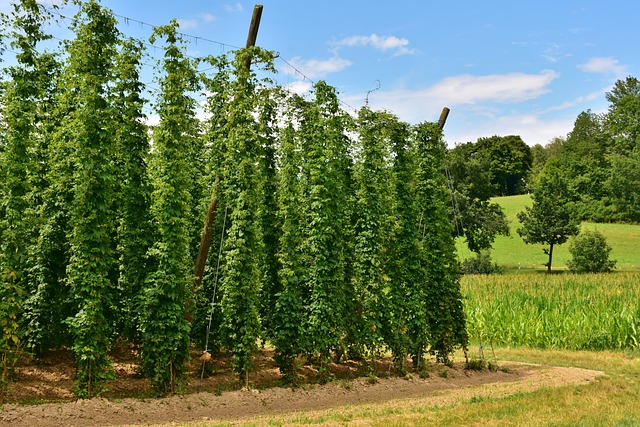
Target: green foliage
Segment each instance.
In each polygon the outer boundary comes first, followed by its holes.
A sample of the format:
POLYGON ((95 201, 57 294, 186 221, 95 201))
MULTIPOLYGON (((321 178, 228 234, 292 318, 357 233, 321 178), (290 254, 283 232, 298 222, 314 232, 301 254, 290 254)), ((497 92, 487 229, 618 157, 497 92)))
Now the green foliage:
POLYGON ((162 63, 164 75, 159 81, 161 92, 155 105, 160 121, 153 134, 154 153, 151 162, 153 192, 151 196, 151 212, 156 239, 148 254, 153 269, 147 277, 142 302, 142 361, 145 374, 149 377, 154 390, 159 394, 174 393, 182 380, 186 362, 189 356, 189 324, 184 316, 192 281, 190 218, 192 211, 192 178, 190 174, 194 140, 197 127, 195 116, 195 100, 187 93, 197 88, 195 64, 184 56, 180 38, 177 33, 177 23, 173 21, 171 25, 157 28, 150 39, 153 44, 158 36, 166 39, 164 59, 162 63))
POLYGON ((112 334, 112 325, 109 312, 114 294, 113 272, 115 264, 115 253, 112 239, 117 225, 113 206, 116 177, 112 159, 115 153, 115 143, 110 132, 112 115, 104 87, 111 78, 115 48, 119 35, 115 27, 116 21, 112 14, 93 1, 83 4, 73 28, 78 36, 66 47, 69 54, 62 78, 65 85, 78 90, 66 92, 60 102, 69 107, 70 113, 63 118, 56 136, 71 153, 71 173, 69 177, 72 198, 69 208, 69 259, 66 271, 66 280, 77 308, 75 315, 67 320, 73 335, 73 349, 78 367, 76 395, 83 397, 91 397, 101 392, 104 381, 109 378, 111 363, 107 355, 112 334))
POLYGON ((638 273, 541 275, 537 272, 517 275, 463 276, 462 285, 467 303, 465 307, 470 337, 499 345, 599 351, 604 350, 636 350, 640 348, 640 277, 638 273))
POLYGON ((308 266, 305 272, 308 290, 308 299, 306 304, 308 327, 307 332, 312 339, 310 353, 319 355, 323 364, 332 350, 339 347, 341 336, 345 332, 348 294, 347 268, 350 234, 350 216, 351 161, 348 155, 349 139, 345 133, 351 126, 349 116, 339 108, 336 90, 322 81, 313 86, 315 99, 302 110, 300 129, 302 158, 306 160, 302 165, 302 226, 304 235, 302 245, 308 266))
MULTIPOLYGON (((440 361, 447 362, 449 356, 455 347, 460 346, 466 349, 468 340, 459 284, 459 274, 454 242, 448 217, 449 196, 446 185, 446 178, 442 172, 446 150, 440 129, 436 123, 423 123, 415 127, 414 132, 416 143, 417 169, 416 184, 417 190, 416 195, 422 221, 421 238, 422 251, 424 255, 425 289, 420 290, 425 297, 427 312, 425 313, 429 326, 430 340, 430 350, 440 361)), ((418 339, 414 345, 414 365, 419 366, 423 343, 418 339)), ((420 331, 413 331, 417 338, 420 331)))
POLYGON ((548 165, 546 171, 540 176, 532 195, 533 203, 532 207, 525 207, 525 211, 520 212, 517 216, 522 225, 517 231, 526 244, 544 244, 550 247, 543 252, 548 255, 547 270, 551 273, 554 246, 564 244, 570 236, 578 235, 580 222, 572 203, 574 196, 570 191, 567 182, 554 165, 548 165))
POLYGON ((611 143, 610 138, 606 135, 602 117, 588 111, 580 114, 576 120, 572 131, 567 137, 556 156, 557 160, 561 165, 559 169, 564 176, 571 190, 577 196, 576 205, 577 213, 581 218, 599 221, 606 221, 614 215, 612 211, 607 187, 603 184, 608 178, 610 171, 610 165, 607 156, 611 143))
POLYGON ((606 98, 610 105, 606 117, 606 123, 609 134, 613 137, 615 146, 614 149, 616 154, 624 154, 639 150, 640 146, 640 122, 637 117, 640 111, 640 80, 632 76, 628 76, 623 80, 617 80, 611 92, 606 93, 606 98))
POLYGON ((615 267, 616 261, 608 259, 612 248, 607 243, 605 238, 599 231, 586 231, 577 236, 571 243, 569 250, 573 259, 569 261, 568 265, 571 270, 578 273, 599 273, 610 272, 615 267))
POLYGON ((387 125, 391 147, 395 157, 392 170, 393 194, 392 216, 393 220, 390 231, 388 254, 386 260, 388 282, 383 290, 384 297, 383 322, 382 332, 386 344, 393 353, 396 371, 400 375, 406 373, 405 361, 407 355, 414 350, 418 335, 414 333, 420 330, 428 331, 425 316, 425 300, 422 293, 413 291, 419 289, 418 284, 424 283, 424 272, 421 261, 422 257, 420 242, 420 223, 415 219, 420 217, 416 196, 415 179, 417 162, 408 124, 397 121, 390 121, 387 125))
MULTIPOLYGON (((5 289, 3 297, 13 302, 8 305, 21 310, 10 310, 13 316, 20 314, 27 290, 32 291, 30 264, 33 260, 39 223, 38 212, 44 188, 42 164, 47 160, 42 156, 45 150, 49 125, 45 119, 50 103, 49 99, 54 70, 57 66, 52 54, 38 51, 40 44, 50 38, 42 29, 50 18, 42 6, 34 0, 25 0, 15 4, 11 16, 2 16, 2 22, 7 30, 11 47, 16 51, 16 64, 4 70, 8 80, 2 84, 0 103, 0 211, 0 274, 2 285, 5 289), (12 296, 10 290, 16 291, 12 296)), ((2 311, 0 315, 8 324, 13 321, 4 318, 10 314, 2 311)))
POLYGON ((275 362, 287 382, 294 378, 294 359, 309 348, 309 344, 305 341, 305 332, 304 303, 303 296, 307 294, 304 278, 305 271, 301 249, 303 235, 302 230, 302 210, 300 205, 301 189, 298 178, 299 174, 300 157, 294 127, 290 124, 281 130, 280 145, 280 157, 278 165, 278 215, 282 228, 280 236, 278 258, 281 267, 278 272, 278 278, 281 290, 277 295, 273 316, 273 330, 271 338, 275 348, 275 362))
MULTIPOLYGON (((219 282, 219 272, 218 265, 224 265, 224 259, 219 252, 219 244, 224 237, 223 228, 228 224, 226 220, 228 211, 220 181, 222 177, 226 139, 227 125, 230 114, 229 110, 233 96, 232 65, 227 55, 205 57, 204 61, 211 66, 210 71, 199 76, 204 89, 208 94, 204 107, 208 117, 202 124, 203 130, 203 157, 205 161, 202 184, 210 193, 204 195, 201 201, 209 205, 203 208, 200 223, 206 213, 215 201, 216 213, 211 232, 212 242, 208 264, 206 264, 200 288, 193 290, 193 318, 191 334, 194 341, 205 343, 208 328, 209 332, 209 348, 216 349, 221 347, 223 335, 219 330, 222 320, 220 305, 222 291, 219 282), (215 295, 215 299, 212 306, 212 299, 215 295), (208 324, 211 316, 211 325, 208 324), (218 248, 214 253, 213 248, 218 248)), ((200 232, 204 235, 202 226, 200 232)))
POLYGON ((254 92, 260 90, 255 77, 246 65, 248 61, 264 64, 266 69, 272 70, 272 53, 256 48, 250 48, 237 52, 234 62, 235 78, 232 103, 229 107, 230 116, 226 126, 225 151, 223 155, 223 171, 221 181, 224 197, 229 209, 230 224, 224 244, 224 264, 222 268, 222 291, 223 328, 226 337, 225 341, 233 353, 233 366, 236 373, 244 379, 246 386, 252 365, 252 353, 257 345, 257 340, 260 335, 260 300, 261 268, 258 257, 261 251, 261 244, 258 224, 259 216, 259 201, 258 190, 261 186, 262 178, 256 165, 260 163, 261 132, 253 114, 261 97, 254 92))
POLYGON ((260 114, 258 127, 260 158, 260 179, 258 213, 259 234, 261 235, 262 260, 260 264, 261 273, 260 302, 260 314, 263 328, 266 337, 271 336, 274 329, 273 318, 277 295, 282 290, 278 277, 278 272, 281 268, 278 260, 279 244, 282 227, 278 213, 276 156, 278 140, 277 136, 278 106, 283 97, 278 90, 269 89, 258 93, 258 101, 260 114))
POLYGON ((22 336, 22 332, 19 326, 18 322, 25 291, 17 285, 13 284, 14 278, 11 272, 4 271, 0 273, 0 330, 2 334, 0 341, 1 378, 0 379, 0 403, 4 403, 13 372, 14 366, 20 355, 20 348, 22 336))
POLYGON ((386 295, 389 291, 389 277, 385 273, 386 269, 384 257, 392 221, 392 202, 393 190, 389 165, 391 143, 388 129, 396 123, 397 119, 389 114, 371 111, 367 106, 359 111, 357 124, 359 135, 357 150, 358 154, 353 172, 355 197, 354 204, 354 255, 352 268, 353 276, 353 293, 355 298, 354 339, 358 346, 357 353, 373 357, 380 352, 383 340, 382 309, 386 295))
MULTIPOLYGON (((273 53, 256 48, 238 50, 232 62, 225 56, 211 57, 207 76, 197 75, 197 60, 188 59, 175 22, 154 30, 150 43, 163 38, 164 58, 156 71, 159 90, 154 105, 160 124, 148 130, 143 112, 147 106, 139 73, 144 54, 141 41, 121 39, 113 14, 94 0, 82 2, 70 29, 76 37, 62 44, 63 67, 56 61, 57 55, 39 51, 37 44, 49 38, 41 29, 49 17, 36 0, 21 0, 6 27, 18 64, 7 68, 0 89, 0 253, 3 384, 24 343, 37 354, 63 346, 71 348, 77 360, 77 395, 83 397, 97 396, 113 373, 107 352, 114 337, 141 345, 141 368, 157 394, 175 393, 184 378, 191 340, 203 330, 214 307, 212 342, 233 352, 233 369, 248 383, 253 354, 261 338, 275 345, 275 360, 286 380, 295 380, 296 360, 301 356, 318 363, 322 381, 329 379, 329 358, 365 357, 371 360, 387 348, 393 350, 397 373, 404 373, 406 356, 411 354, 421 373, 427 351, 445 363, 455 347, 466 345, 453 238, 447 214, 450 203, 444 172, 445 147, 437 124, 426 123, 413 128, 388 113, 362 108, 356 120, 342 109, 335 89, 319 81, 307 97, 289 94, 265 77, 274 72, 273 53), (223 241, 221 256, 206 267, 201 289, 192 274, 206 205, 214 198, 225 211, 212 224, 223 241), (206 123, 197 119, 195 93, 203 82, 206 94, 206 123), (219 260, 220 284, 213 306, 209 303, 219 260)), ((457 190, 471 201, 466 213, 487 224, 501 216, 474 187, 470 177, 457 190)), ((469 221, 468 242, 478 247, 490 245, 493 232, 469 221)))
POLYGON ((475 153, 488 164, 491 177, 491 183, 496 186, 496 193, 493 195, 509 195, 522 194, 526 186, 525 180, 531 168, 533 159, 530 147, 518 135, 511 135, 509 136, 494 136, 486 138, 479 138, 475 146, 475 153))
POLYGON ((113 91, 112 107, 114 111, 113 133, 115 138, 116 148, 115 158, 117 179, 116 198, 114 209, 118 212, 117 225, 117 252, 119 268, 117 316, 118 328, 131 342, 139 342, 138 332, 140 295, 148 272, 146 256, 152 237, 147 227, 150 221, 149 208, 151 191, 147 167, 149 148, 147 126, 143 123, 144 115, 142 111, 145 101, 141 95, 143 88, 140 78, 140 72, 142 53, 142 44, 133 40, 127 40, 121 43, 120 50, 116 58, 116 79, 113 91))
POLYGON ((544 148, 546 160, 557 162, 570 187, 577 197, 576 206, 579 216, 583 219, 602 222, 638 222, 640 217, 637 212, 635 200, 640 192, 637 176, 638 133, 640 129, 637 118, 640 110, 640 82, 635 78, 630 76, 616 82, 611 92, 607 93, 606 97, 610 104, 607 113, 597 115, 588 110, 579 114, 574 124, 574 128, 565 139, 558 138, 544 148))
POLYGON ((340 348, 342 336, 345 332, 347 307, 349 296, 347 260, 349 248, 351 209, 349 203, 351 183, 351 163, 347 150, 350 142, 345 133, 351 126, 349 116, 339 108, 337 95, 335 89, 320 81, 314 87, 314 100, 308 101, 298 98, 294 99, 295 114, 300 120, 298 131, 300 156, 299 188, 300 194, 299 207, 299 246, 303 256, 300 260, 306 331, 309 337, 304 340, 310 345, 304 349, 307 353, 318 357, 322 366, 332 350, 340 348))
POLYGON ((610 156, 611 166, 610 176, 606 182, 606 186, 613 198, 613 204, 620 216, 630 222, 640 223, 640 149, 631 153, 627 156, 615 154, 610 156))
POLYGON ((473 257, 463 260, 462 265, 462 272, 465 274, 489 274, 502 273, 502 269, 498 265, 492 261, 490 252, 488 251, 478 253, 473 257))
POLYGON ((450 216, 454 225, 454 236, 464 236, 470 250, 474 252, 490 249, 497 235, 509 235, 509 228, 503 212, 497 204, 490 202, 490 198, 495 194, 496 186, 492 182, 492 176, 488 157, 476 155, 476 144, 468 143, 454 147, 448 152, 445 165, 451 196, 451 205, 450 216))

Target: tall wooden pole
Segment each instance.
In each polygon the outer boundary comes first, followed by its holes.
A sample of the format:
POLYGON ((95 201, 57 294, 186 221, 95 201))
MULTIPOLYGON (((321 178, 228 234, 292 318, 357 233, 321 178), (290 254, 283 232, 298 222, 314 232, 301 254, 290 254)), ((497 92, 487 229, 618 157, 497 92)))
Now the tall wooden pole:
POLYGON ((443 129, 450 111, 451 110, 447 107, 444 107, 441 113, 440 117, 438 121, 438 124, 441 130, 443 129))
MULTIPOLYGON (((193 289, 194 291, 201 285, 209 251, 211 246, 213 235, 213 230, 216 218, 218 206, 218 190, 220 177, 217 177, 212 188, 210 203, 205 221, 198 253, 195 264, 193 289)), ((263 7, 261 4, 256 4, 254 8, 247 39, 246 46, 248 48, 256 45, 257 38, 263 7)), ((249 70, 252 62, 250 57, 245 61, 245 65, 249 70)), ((193 313, 191 312, 184 315, 191 322, 193 313)))
MULTIPOLYGON (((249 30, 246 44, 246 48, 252 47, 256 45, 257 37, 263 9, 263 5, 259 4, 255 4, 249 30)), ((249 57, 245 64, 248 70, 251 64, 251 60, 249 57)))

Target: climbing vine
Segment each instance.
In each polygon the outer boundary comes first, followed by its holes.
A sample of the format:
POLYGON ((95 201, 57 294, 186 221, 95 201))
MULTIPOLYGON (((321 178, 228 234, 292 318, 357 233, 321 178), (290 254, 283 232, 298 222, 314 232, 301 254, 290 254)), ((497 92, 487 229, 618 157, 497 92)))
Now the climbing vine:
POLYGON ((467 345, 454 244, 450 228, 443 162, 445 150, 441 130, 434 122, 411 126, 389 113, 362 108, 355 118, 342 109, 336 89, 321 81, 303 96, 274 84, 274 53, 255 47, 204 59, 205 71, 198 72, 200 62, 186 54, 186 44, 176 22, 155 29, 149 41, 162 51, 152 86, 142 83, 141 74, 146 61, 142 42, 122 36, 113 14, 96 0, 82 2, 70 28, 75 36, 52 54, 39 46, 50 38, 43 29, 51 16, 37 0, 21 0, 6 23, 16 65, 6 68, 0 88, 0 258, 3 388, 11 365, 24 345, 38 357, 50 349, 69 347, 77 360, 77 396, 88 397, 100 394, 112 374, 109 353, 114 338, 141 349, 141 368, 157 394, 175 393, 184 381, 191 346, 205 342, 210 356, 217 348, 231 351, 234 371, 248 387, 254 352, 261 343, 274 345, 276 363, 286 381, 295 381, 299 362, 315 363, 322 381, 329 379, 329 361, 356 357, 368 363, 390 349, 398 374, 405 374, 408 356, 420 371, 428 354, 447 364, 454 349, 467 345), (209 258, 200 244, 214 235, 217 248, 209 258), (158 125, 147 124, 148 97, 158 125))
POLYGON ((252 367, 252 355, 260 335, 260 302, 261 268, 258 254, 262 251, 259 232, 259 198, 257 190, 261 187, 262 177, 259 172, 261 140, 261 133, 253 113, 258 107, 255 91, 260 90, 256 78, 247 65, 250 60, 254 64, 262 64, 268 69, 272 69, 272 53, 256 48, 250 48, 238 52, 234 60, 234 72, 233 99, 229 108, 221 184, 229 212, 229 225, 224 247, 224 265, 221 272, 223 328, 226 333, 226 342, 233 354, 233 369, 248 386, 249 373, 252 367))
POLYGON ((355 218, 354 233, 353 291, 355 312, 353 330, 355 343, 359 347, 357 353, 373 357, 382 351, 384 330, 382 320, 386 300, 390 291, 389 277, 386 273, 385 257, 392 220, 392 205, 393 193, 390 164, 391 160, 391 148, 387 130, 389 126, 387 122, 392 119, 387 113, 371 111, 367 106, 360 110, 358 120, 358 155, 354 169, 354 214, 355 218))
POLYGON ((41 30, 50 17, 35 0, 25 0, 15 6, 11 16, 1 16, 0 20, 5 28, 9 29, 10 47, 17 50, 16 64, 4 70, 8 78, 0 91, 0 183, 0 273, 0 326, 3 332, 0 347, 2 376, 0 384, 2 402, 7 389, 10 372, 21 348, 24 331, 19 327, 20 317, 29 285, 30 263, 34 248, 38 222, 37 208, 43 188, 40 180, 38 155, 41 151, 44 139, 43 122, 48 86, 46 81, 49 75, 43 72, 51 60, 50 53, 39 52, 39 44, 50 37, 41 30))
POLYGON ((308 353, 319 362, 322 376, 326 374, 326 364, 332 351, 341 349, 341 339, 346 329, 347 309, 349 293, 347 280, 351 209, 349 205, 351 186, 351 160, 348 155, 349 139, 345 130, 351 127, 351 119, 339 106, 336 90, 322 81, 313 86, 314 100, 303 103, 299 115, 300 124, 298 131, 300 137, 302 162, 300 170, 302 235, 301 250, 304 255, 303 261, 306 292, 305 313, 309 346, 308 353))
MULTIPOLYGON (((420 339, 416 339, 413 352, 414 364, 420 364, 425 345, 429 343, 429 351, 436 355, 437 359, 446 363, 455 346, 466 348, 468 338, 466 334, 465 321, 460 290, 458 266, 455 254, 455 246, 451 231, 452 226, 447 216, 448 197, 443 169, 446 148, 442 139, 442 132, 436 123, 423 123, 415 126, 414 133, 417 164, 416 195, 420 217, 420 236, 421 252, 423 256, 424 288, 418 291, 424 295, 425 307, 424 318, 427 322, 429 333, 428 341, 423 343, 420 339)), ((415 336, 424 337, 424 329, 414 331, 415 336)))
POLYGON ((115 142, 109 130, 112 126, 112 116, 105 85, 110 81, 119 35, 113 15, 93 0, 83 4, 72 28, 76 31, 76 39, 69 43, 67 50, 69 54, 62 78, 65 85, 79 90, 67 92, 61 102, 69 106, 70 113, 64 117, 57 136, 72 154, 70 176, 72 199, 69 209, 69 259, 65 280, 70 288, 76 312, 68 321, 73 337, 73 349, 78 367, 77 382, 77 394, 82 397, 91 397, 101 392, 104 381, 111 377, 111 362, 107 355, 112 334, 109 309, 113 306, 114 289, 113 272, 116 263, 113 237, 116 227, 116 217, 113 206, 116 177, 112 159, 115 153, 115 142))
POLYGON ((118 303, 115 308, 117 314, 116 319, 120 332, 132 342, 140 342, 137 326, 140 319, 140 297, 148 271, 146 257, 152 238, 148 229, 150 218, 149 206, 151 189, 148 173, 149 140, 143 108, 145 102, 142 96, 143 86, 140 80, 140 70, 143 51, 141 42, 130 39, 121 42, 115 65, 115 79, 111 103, 114 117, 113 131, 116 147, 115 157, 117 178, 115 203, 113 207, 117 213, 117 252, 119 268, 118 275, 118 303))
POLYGON ((183 378, 186 362, 189 356, 189 324, 184 315, 192 281, 192 270, 190 221, 192 209, 192 178, 190 174, 194 140, 197 130, 197 122, 195 118, 195 100, 187 94, 198 87, 194 62, 185 57, 175 21, 171 25, 156 28, 150 40, 153 44, 157 38, 164 38, 166 42, 162 64, 163 76, 159 78, 160 94, 156 103, 156 109, 160 122, 153 132, 154 151, 151 161, 151 169, 153 190, 151 196, 151 216, 155 241, 149 250, 150 273, 147 277, 142 299, 142 357, 144 373, 148 376, 155 391, 160 394, 175 393, 183 378))

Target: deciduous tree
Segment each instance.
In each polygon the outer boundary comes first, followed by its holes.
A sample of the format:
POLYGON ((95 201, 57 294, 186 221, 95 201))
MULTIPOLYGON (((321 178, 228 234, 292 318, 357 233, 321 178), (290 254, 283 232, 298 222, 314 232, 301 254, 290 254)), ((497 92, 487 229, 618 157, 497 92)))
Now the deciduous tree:
POLYGON ((491 175, 491 182, 496 185, 497 195, 508 195, 521 194, 525 188, 525 181, 532 164, 532 157, 530 148, 518 135, 510 135, 508 136, 494 136, 486 138, 479 138, 475 147, 476 155, 482 157, 488 164, 491 175))
POLYGON ((555 164, 551 162, 545 169, 539 178, 532 195, 533 205, 516 215, 523 226, 516 230, 526 243, 549 245, 543 251, 548 255, 547 272, 551 272, 554 246, 564 244, 570 236, 578 235, 580 222, 573 205, 574 196, 570 191, 568 183, 555 164))
POLYGON ((449 214, 454 226, 453 230, 456 237, 464 237, 470 250, 477 253, 483 250, 490 249, 497 235, 509 235, 509 227, 505 216, 498 203, 493 203, 489 200, 495 193, 495 186, 492 182, 491 171, 486 157, 477 155, 474 144, 468 143, 456 147, 448 151, 445 164, 451 200, 449 214))

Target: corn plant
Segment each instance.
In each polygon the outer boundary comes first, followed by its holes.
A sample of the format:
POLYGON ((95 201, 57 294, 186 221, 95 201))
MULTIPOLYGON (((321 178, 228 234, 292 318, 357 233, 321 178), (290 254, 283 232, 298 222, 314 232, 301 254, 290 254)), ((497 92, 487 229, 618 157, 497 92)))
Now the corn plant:
POLYGON ((462 285, 466 295, 466 310, 470 337, 485 342, 490 340, 497 344, 516 346, 589 350, 619 350, 640 348, 640 275, 635 273, 599 274, 567 274, 544 277, 536 273, 513 276, 464 276, 462 285))

